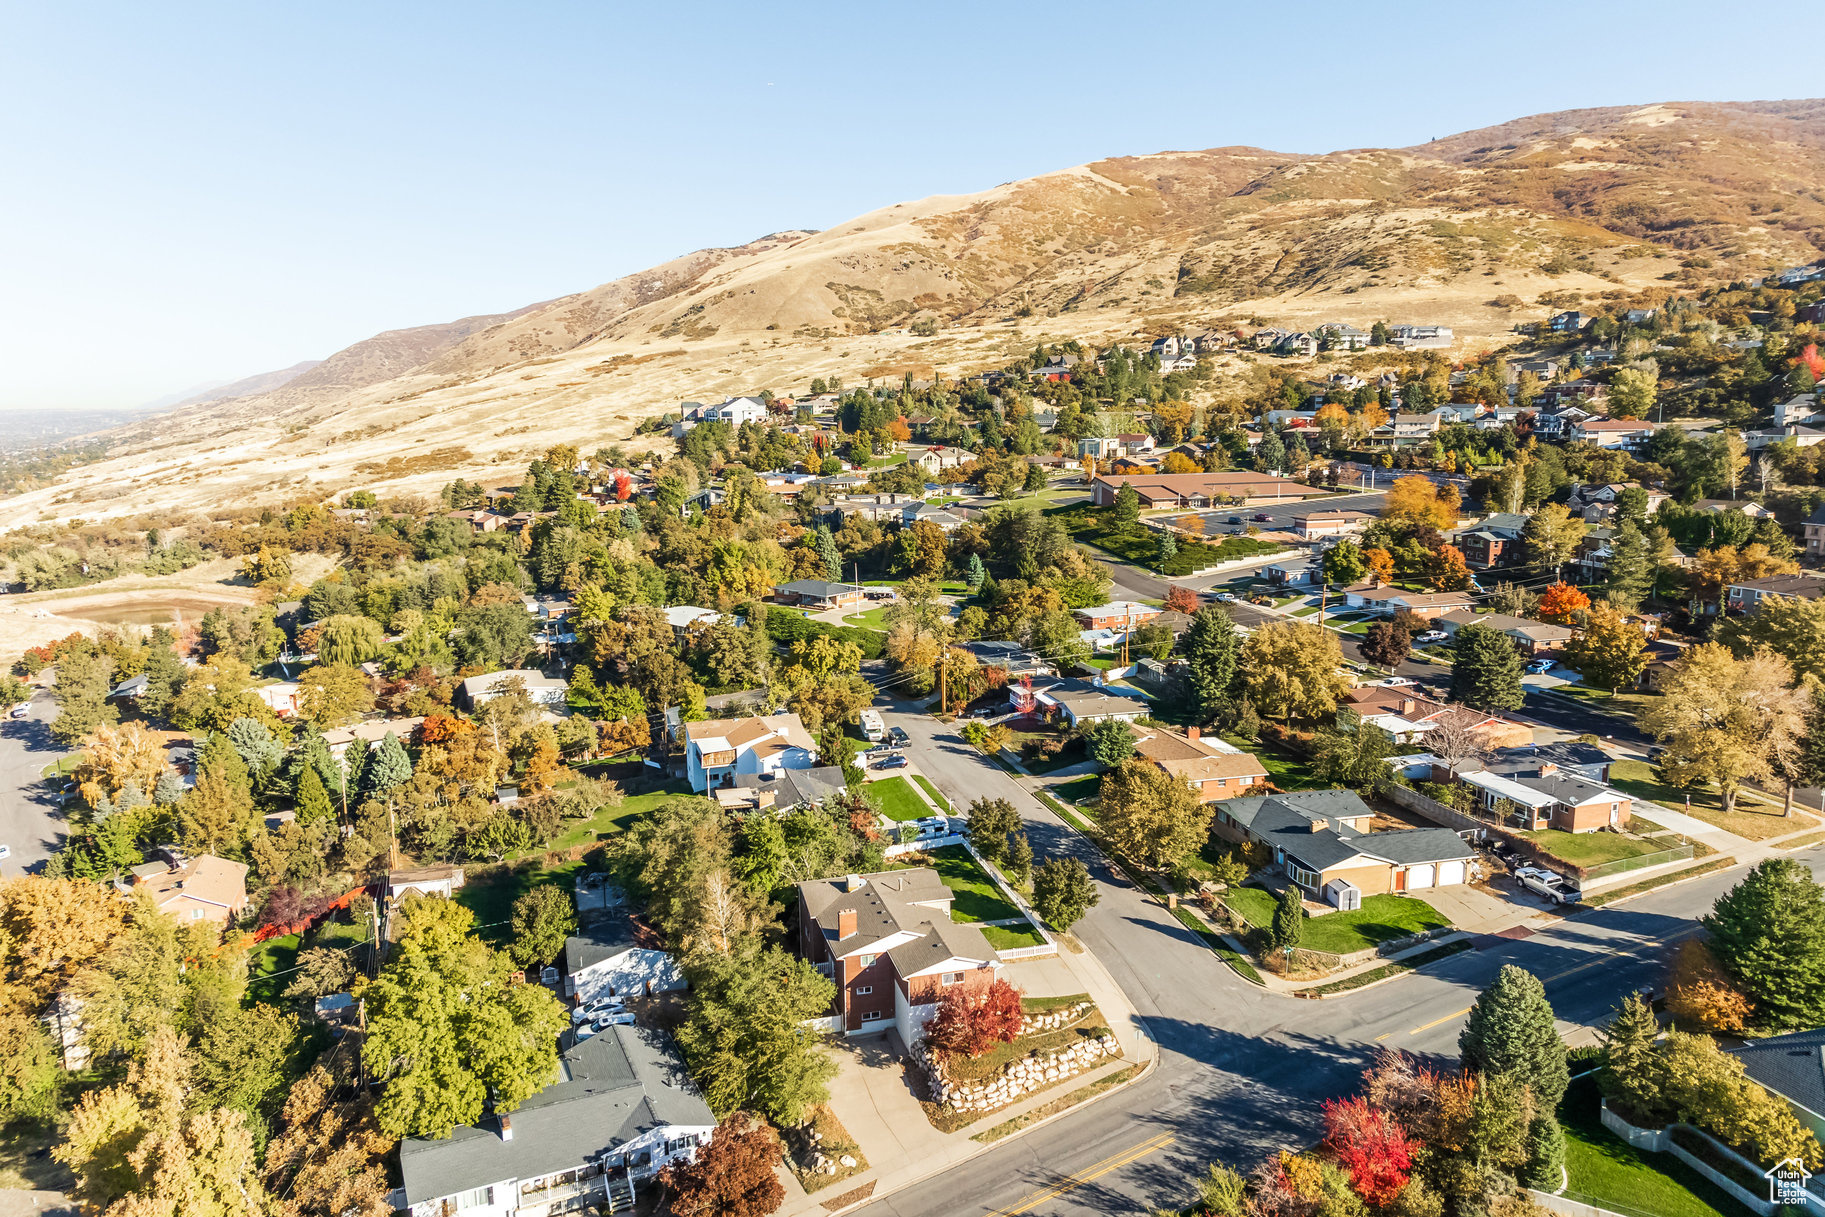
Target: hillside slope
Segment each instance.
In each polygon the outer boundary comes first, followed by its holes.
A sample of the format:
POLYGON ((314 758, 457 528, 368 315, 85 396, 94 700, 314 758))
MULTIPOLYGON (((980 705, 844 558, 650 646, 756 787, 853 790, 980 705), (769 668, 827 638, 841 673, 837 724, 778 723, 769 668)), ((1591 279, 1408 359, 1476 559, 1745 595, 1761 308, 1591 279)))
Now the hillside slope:
POLYGON ((70 472, 56 486, 0 503, 0 524, 327 496, 350 486, 426 490, 457 476, 510 481, 527 458, 559 440, 594 447, 628 438, 636 421, 694 399, 768 388, 785 393, 822 374, 860 379, 972 371, 1066 336, 1098 341, 1253 317, 1294 325, 1382 318, 1453 325, 1464 353, 1501 341, 1516 320, 1542 315, 1541 293, 1601 293, 1740 276, 1818 257, 1825 238, 1825 101, 1671 104, 1540 115, 1418 146, 1303 156, 1239 147, 1113 158, 980 192, 894 204, 821 232, 783 231, 736 248, 703 250, 568 297, 497 315, 391 332, 352 346, 268 393, 186 409, 119 432, 116 456, 70 472), (936 337, 915 338, 906 325, 917 318, 938 323, 936 337))

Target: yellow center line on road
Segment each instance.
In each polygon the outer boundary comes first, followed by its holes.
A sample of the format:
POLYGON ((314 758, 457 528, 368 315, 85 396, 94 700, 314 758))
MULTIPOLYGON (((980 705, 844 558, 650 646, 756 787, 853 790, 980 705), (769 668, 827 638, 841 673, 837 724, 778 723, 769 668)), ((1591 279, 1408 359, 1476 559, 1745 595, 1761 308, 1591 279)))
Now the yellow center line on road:
POLYGON ((1469 1013, 1472 1007, 1465 1007, 1463 1009, 1410 1030, 1408 1035, 1415 1035, 1460 1017, 1469 1013))
POLYGON ((1086 1184, 1173 1144, 1176 1139, 1173 1133, 1157 1135, 1129 1149, 1107 1158, 1076 1174, 1068 1176, 1055 1185, 1030 1194, 1014 1207, 993 1211, 989 1217, 1017 1217, 1051 1200, 1069 1193, 1086 1184))

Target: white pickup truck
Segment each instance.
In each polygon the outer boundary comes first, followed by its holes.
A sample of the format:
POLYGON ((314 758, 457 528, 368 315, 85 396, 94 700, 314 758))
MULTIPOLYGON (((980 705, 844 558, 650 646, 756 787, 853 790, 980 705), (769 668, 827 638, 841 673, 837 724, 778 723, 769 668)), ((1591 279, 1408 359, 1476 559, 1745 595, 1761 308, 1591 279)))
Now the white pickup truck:
POLYGON ((1514 870, 1514 877, 1524 888, 1555 903, 1566 904, 1578 902, 1581 898, 1581 891, 1562 876, 1554 872, 1534 867, 1521 867, 1514 870))

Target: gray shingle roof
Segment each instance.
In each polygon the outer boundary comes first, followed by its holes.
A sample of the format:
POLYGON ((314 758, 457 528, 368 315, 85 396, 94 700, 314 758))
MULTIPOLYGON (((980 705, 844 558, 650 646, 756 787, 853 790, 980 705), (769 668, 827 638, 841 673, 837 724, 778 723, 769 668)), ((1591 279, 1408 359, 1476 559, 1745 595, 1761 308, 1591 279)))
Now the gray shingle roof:
POLYGON ((1825 1116, 1825 1029, 1815 1029, 1749 1043, 1734 1051, 1743 1064, 1745 1074, 1756 1083, 1817 1115, 1825 1116))
POLYGON ((566 939, 564 951, 566 970, 572 976, 595 964, 616 958, 637 945, 637 938, 631 922, 625 915, 613 917, 584 928, 566 939))
POLYGON ((1402 865, 1469 858, 1474 854, 1454 832, 1444 828, 1425 828, 1368 833, 1340 824, 1339 820, 1372 816, 1372 812, 1354 792, 1343 790, 1293 792, 1228 800, 1222 805, 1224 811, 1258 837, 1290 855, 1311 870, 1321 871, 1363 855, 1402 865), (1327 821, 1327 827, 1314 829, 1314 821, 1327 821))
POLYGON ((841 767, 819 767, 799 770, 785 769, 765 774, 736 774, 734 780, 737 788, 775 791, 775 809, 784 810, 807 803, 818 803, 843 791, 846 785, 841 767))
POLYGON ((487 1117, 484 1127, 464 1126, 442 1140, 407 1139, 399 1147, 401 1177, 408 1205, 511 1179, 533 1178, 582 1165, 648 1131, 667 1126, 714 1127, 715 1117, 688 1080, 663 1032, 615 1025, 567 1050, 560 1058, 559 1079, 511 1113, 512 1140, 503 1140, 496 1119, 487 1117))

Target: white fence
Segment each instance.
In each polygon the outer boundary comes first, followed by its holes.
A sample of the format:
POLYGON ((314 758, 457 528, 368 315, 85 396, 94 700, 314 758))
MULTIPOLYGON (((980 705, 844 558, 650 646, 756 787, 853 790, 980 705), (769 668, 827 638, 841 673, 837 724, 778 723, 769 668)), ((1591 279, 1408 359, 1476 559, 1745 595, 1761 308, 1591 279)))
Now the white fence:
POLYGON ((925 852, 953 845, 968 845, 967 838, 956 834, 949 835, 889 845, 884 848, 883 853, 884 857, 891 858, 913 853, 925 852))

